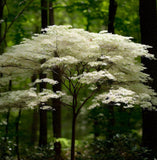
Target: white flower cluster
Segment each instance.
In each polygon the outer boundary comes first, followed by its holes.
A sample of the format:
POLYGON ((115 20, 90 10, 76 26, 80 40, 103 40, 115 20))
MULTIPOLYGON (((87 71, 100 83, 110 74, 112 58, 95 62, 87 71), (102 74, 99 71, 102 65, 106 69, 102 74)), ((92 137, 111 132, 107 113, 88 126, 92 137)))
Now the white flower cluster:
POLYGON ((28 89, 30 90, 21 90, 9 92, 1 93, 0 96, 0 110, 2 111, 7 109, 7 107, 14 108, 23 108, 28 107, 26 108, 31 108, 37 105, 38 103, 37 96, 36 92, 32 89, 28 89))
MULTIPOLYGON (((125 106, 131 107, 135 104, 140 104, 145 107, 150 107, 152 103, 156 103, 157 102, 154 91, 142 83, 147 81, 150 77, 141 71, 145 70, 143 66, 139 61, 139 57, 144 56, 150 58, 154 58, 153 55, 149 54, 147 49, 149 46, 138 44, 131 41, 130 38, 112 34, 105 31, 98 33, 92 33, 85 31, 82 29, 75 29, 70 26, 58 26, 54 25, 47 28, 45 34, 37 34, 32 37, 32 39, 25 39, 21 44, 14 46, 5 53, 0 56, 0 72, 4 75, 0 80, 0 84, 6 83, 5 79, 14 80, 30 78, 34 74, 38 74, 42 72, 47 74, 51 73, 56 66, 60 67, 64 84, 65 82, 66 89, 69 85, 71 92, 73 91, 72 86, 76 89, 79 85, 86 84, 93 86, 96 82, 101 82, 100 84, 109 86, 101 86, 100 94, 98 92, 98 88, 95 84, 96 95, 92 106, 98 106, 99 102, 106 103, 110 103, 114 102, 116 104, 123 103, 128 105, 125 106)), ((58 98, 64 95, 61 93, 54 93, 49 90, 45 90, 41 93, 36 93, 35 101, 29 96, 30 90, 25 91, 17 91, 9 93, 9 97, 6 99, 6 94, 1 94, 1 100, 0 106, 7 106, 7 103, 15 107, 13 104, 17 104, 21 106, 24 102, 32 106, 40 102, 45 102, 50 98, 58 98), (25 97, 28 97, 28 101, 25 97)), ((43 79, 37 79, 33 84, 44 82, 54 85, 58 82, 50 78, 45 78, 43 79)), ((93 93, 94 89, 93 89, 88 91, 93 93)), ((65 93, 72 94, 69 92, 65 91, 65 93)))
POLYGON ((48 78, 43 78, 45 79, 36 79, 34 83, 32 84, 34 85, 38 83, 42 83, 43 82, 48 83, 54 85, 58 83, 58 82, 52 79, 48 78))
POLYGON ((124 107, 133 107, 134 104, 136 104, 138 96, 137 97, 136 93, 130 90, 120 87, 120 89, 119 87, 116 91, 115 89, 111 89, 108 93, 104 93, 100 94, 97 96, 96 97, 94 100, 95 102, 93 103, 100 101, 105 104, 111 104, 109 103, 113 104, 112 103, 116 105, 120 105, 122 103, 127 105, 124 107))
POLYGON ((62 57, 54 57, 50 58, 47 62, 42 65, 41 67, 46 68, 50 68, 54 66, 65 65, 70 64, 68 65, 73 64, 77 64, 78 62, 79 61, 75 58, 71 56, 66 56, 62 57))
POLYGON ((49 99, 56 98, 61 98, 59 97, 64 96, 64 93, 60 92, 58 92, 54 93, 53 91, 48 89, 44 89, 43 92, 37 93, 34 88, 30 88, 29 90, 21 90, 8 92, 2 93, 0 95, 0 110, 5 110, 8 108, 6 107, 15 108, 29 108, 33 109, 35 107, 39 104, 43 103, 45 104, 49 99))
POLYGON ((65 94, 59 91, 55 93, 51 90, 47 89, 44 89, 43 92, 38 93, 38 98, 40 101, 41 102, 46 102, 50 99, 55 98, 55 99, 59 98, 65 94))
POLYGON ((102 80, 103 82, 107 77, 107 79, 114 80, 115 80, 114 76, 109 73, 109 72, 105 70, 100 70, 102 71, 97 71, 87 72, 89 73, 83 72, 83 74, 81 76, 80 81, 79 79, 80 83, 83 83, 88 84, 95 83, 102 80))

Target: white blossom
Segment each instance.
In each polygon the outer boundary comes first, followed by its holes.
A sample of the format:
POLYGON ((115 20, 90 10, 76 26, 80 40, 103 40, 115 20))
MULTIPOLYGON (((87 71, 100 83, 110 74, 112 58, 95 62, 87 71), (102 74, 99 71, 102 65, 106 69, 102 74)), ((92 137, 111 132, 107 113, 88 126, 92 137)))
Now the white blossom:
POLYGON ((44 82, 47 83, 54 85, 58 83, 58 82, 52 79, 48 78, 43 78, 45 79, 36 79, 34 83, 33 82, 33 86, 35 84, 44 82))
POLYGON ((50 99, 55 98, 55 99, 59 98, 63 95, 65 95, 63 93, 59 91, 55 93, 51 90, 49 89, 44 89, 42 92, 38 93, 38 95, 40 102, 46 102, 50 99))
POLYGON ((8 92, 2 93, 0 95, 0 108, 1 110, 5 110, 7 106, 8 107, 19 108, 24 108, 26 107, 31 108, 37 105, 38 103, 37 95, 35 91, 32 89, 28 89, 30 90, 21 90, 8 92))
POLYGON ((113 80, 115 79, 113 75, 111 75, 108 71, 104 70, 100 71, 96 71, 90 72, 87 73, 85 72, 81 75, 80 82, 83 83, 89 84, 92 83, 97 83, 95 82, 102 80, 100 79, 105 79, 105 78, 113 80))
POLYGON ((41 93, 31 90, 16 91, 1 93, 0 108, 11 107, 32 107, 45 102, 45 108, 47 108, 46 102, 52 98, 61 98, 64 102, 69 96, 69 102, 66 103, 71 103, 72 101, 71 97, 74 89, 88 85, 87 92, 95 94, 93 97, 93 103, 91 108, 98 106, 102 103, 113 103, 117 105, 123 104, 126 107, 132 107, 136 104, 138 104, 145 108, 145 107, 149 107, 153 104, 157 104, 156 93, 144 83, 151 79, 147 74, 142 71, 146 68, 139 62, 139 57, 144 56, 151 59, 155 59, 153 55, 148 53, 147 48, 150 48, 150 46, 140 44, 132 42, 130 37, 124 37, 119 35, 108 33, 105 31, 98 33, 91 33, 82 29, 76 29, 69 26, 58 26, 54 25, 47 28, 45 34, 36 34, 30 39, 24 39, 22 43, 14 46, 7 50, 4 54, 0 56, 0 71, 4 75, 0 80, 0 86, 5 86, 7 81, 11 80, 17 83, 30 79, 32 75, 43 73, 47 74, 47 78, 35 80, 34 84, 44 82, 53 85, 57 84, 58 82, 49 76, 57 65, 61 70, 62 82, 66 91, 59 91, 55 93, 49 89, 44 89, 41 93), (101 85, 100 89, 96 84, 101 85), (70 91, 68 93, 67 91, 68 86, 70 91))
POLYGON ((130 105, 129 106, 129 107, 136 103, 138 97, 137 97, 136 93, 130 90, 129 90, 121 87, 117 89, 113 89, 109 90, 109 92, 108 93, 104 93, 100 94, 99 95, 95 97, 94 101, 100 102, 99 101, 105 104, 114 103, 116 104, 114 105, 119 105, 119 103, 122 103, 127 104, 126 106, 130 105))

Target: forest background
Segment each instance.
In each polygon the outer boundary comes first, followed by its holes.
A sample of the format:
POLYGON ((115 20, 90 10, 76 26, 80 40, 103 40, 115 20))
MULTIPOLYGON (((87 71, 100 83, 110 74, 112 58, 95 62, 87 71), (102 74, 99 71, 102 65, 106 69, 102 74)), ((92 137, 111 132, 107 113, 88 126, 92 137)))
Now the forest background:
MULTIPOLYGON (((157 54, 156 49, 157 43, 156 38, 152 38, 157 34, 156 19, 156 1, 152 0, 148 3, 135 0, 109 0, 51 0, 48 1, 44 0, 23 0, 25 1, 17 0, 0 0, 0 51, 2 55, 6 48, 20 43, 23 38, 29 38, 35 33, 40 33, 42 28, 44 28, 49 25, 71 25, 77 28, 83 28, 88 31, 97 32, 104 30, 125 36, 132 37, 134 42, 144 43, 154 46, 154 50, 149 51, 155 55, 157 54), (145 14, 146 14, 144 20, 141 18, 140 6, 145 14), (142 28, 140 24, 147 29, 146 30, 142 28), (144 33, 149 33, 145 37, 144 33)), ((106 106, 92 110, 84 109, 79 116, 76 131, 77 147, 76 154, 77 159, 91 159, 93 150, 99 152, 94 154, 94 159, 125 159, 135 159, 133 156, 142 160, 145 158, 154 159, 154 155, 157 151, 157 140, 156 136, 157 130, 157 115, 155 111, 144 111, 139 107, 129 109, 125 109, 121 107, 108 107, 106 106), (142 148, 141 145, 148 148, 142 148), (107 155, 109 151, 111 155, 107 155), (153 153, 150 153, 152 149, 153 153)), ((71 122, 72 118, 70 113, 71 111, 61 106, 61 116, 60 112, 56 118, 55 112, 58 110, 47 111, 47 122, 45 122, 47 127, 47 141, 43 143, 45 148, 34 148, 34 146, 41 146, 39 141, 40 131, 40 121, 39 110, 16 110, 10 109, 6 112, 0 114, 0 136, 1 150, 0 152, 2 159, 18 159, 18 160, 26 158, 31 160, 36 159, 47 159, 55 157, 56 160, 69 157, 69 152, 71 133, 71 122), (58 145, 56 142, 56 138, 60 139, 59 143, 59 149, 55 149, 55 153, 53 149, 53 144, 58 145), (60 130, 54 132, 55 125, 60 130), (60 142, 62 146, 62 153, 60 153, 60 142), (59 152, 58 155, 63 154, 56 158, 56 152, 59 152), (58 120, 54 122, 59 117, 61 117, 61 121, 58 120)), ((148 71, 155 80, 153 84, 151 84, 156 91, 156 74, 154 74, 156 63, 154 61, 154 65, 148 65, 148 71)), ((8 85, 8 90, 16 90, 25 86, 22 82, 20 85, 13 86, 10 81, 8 85)), ((86 95, 89 93, 83 92, 82 96, 86 95)), ((148 63, 143 60, 144 63, 148 63)))

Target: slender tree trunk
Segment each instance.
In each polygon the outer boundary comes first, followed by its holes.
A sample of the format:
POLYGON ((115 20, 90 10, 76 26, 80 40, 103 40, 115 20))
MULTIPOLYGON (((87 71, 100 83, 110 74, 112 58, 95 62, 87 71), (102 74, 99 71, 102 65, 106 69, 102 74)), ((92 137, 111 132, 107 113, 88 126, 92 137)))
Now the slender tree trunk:
MULTIPOLYGON (((61 103, 60 99, 53 99, 52 102, 53 110, 52 114, 53 120, 53 130, 54 138, 60 138, 61 136, 61 103)), ((53 73, 53 79, 59 82, 57 83, 59 84, 57 84, 53 86, 53 90, 54 92, 59 91, 61 91, 61 72, 59 67, 55 67, 57 68, 54 68, 53 73)), ((61 143, 59 142, 55 142, 54 145, 54 149, 56 154, 55 157, 56 160, 60 160, 61 158, 61 143)))
MULTIPOLYGON (((117 2, 114 0, 110 0, 109 11, 108 27, 108 31, 109 33, 113 33, 114 35, 114 26, 115 18, 117 7, 117 2)), ((114 106, 112 105, 107 105, 108 110, 109 114, 108 120, 107 133, 107 138, 113 138, 114 133, 113 128, 115 124, 115 119, 114 110, 114 106)))
POLYGON ((107 105, 108 111, 108 117, 107 132, 107 136, 106 134, 107 138, 108 139, 109 139, 113 138, 114 134, 115 119, 114 108, 114 106, 112 105, 107 105))
MULTIPOLYGON (((6 134, 5 132, 5 142, 7 143, 8 134, 9 120, 11 108, 9 106, 7 113, 6 122, 7 122, 5 130, 6 134)), ((8 90, 11 91, 12 85, 12 81, 10 79, 9 84, 8 90)))
POLYGON ((99 134, 98 129, 97 131, 98 127, 97 129, 98 121, 98 119, 96 117, 93 122, 94 136, 94 140, 96 140, 98 138, 99 134))
MULTIPOLYGON (((39 113, 40 111, 40 129, 39 142, 39 146, 42 147, 47 145, 47 111, 45 110, 40 109, 39 113)), ((43 105, 39 106, 42 107, 42 106, 43 105)))
POLYGON ((75 160, 75 138, 76 132, 75 134, 76 124, 76 119, 79 113, 77 109, 77 96, 75 88, 73 94, 73 98, 72 113, 72 130, 71 145, 71 160, 75 160))
MULTIPOLYGON (((0 26, 0 41, 1 41, 3 42, 1 43, 0 44, 0 55, 3 54, 5 48, 5 44, 4 41, 2 41, 3 38, 3 29, 4 31, 3 24, 4 23, 3 20, 4 22, 3 12, 6 1, 7 0, 1 0, 0 3, 0 21, 1 19, 0 26)), ((9 107, 6 115, 6 121, 7 123, 5 129, 5 137, 4 141, 7 147, 8 141, 8 130, 9 124, 10 110, 11 110, 9 107)), ((11 91, 12 83, 11 79, 9 82, 9 85, 8 90, 11 91)), ((3 77, 3 75, 4 74, 0 73, 0 77, 3 77)), ((5 147, 4 149, 6 153, 7 148, 5 147)))
MULTIPOLYGON (((60 99, 53 99, 52 102, 53 109, 52 114, 52 125, 54 138, 60 138, 61 136, 61 103, 60 99)), ((57 67, 53 69, 53 79, 59 82, 57 83, 59 84, 57 84, 53 86, 53 90, 54 92, 59 91, 61 91, 61 72, 59 67, 57 67)), ((56 160, 60 160, 61 158, 61 143, 59 142, 55 142, 54 145, 55 154, 55 158, 56 160)), ((49 3, 49 25, 54 25, 54 13, 53 4, 51 0, 49 3)))
POLYGON ((18 118, 17 116, 16 123, 16 144, 15 149, 17 157, 17 160, 20 160, 20 156, 19 145, 19 125, 21 117, 21 109, 19 109, 18 118))
POLYGON ((114 33, 114 24, 115 18, 117 7, 117 2, 114 0, 110 0, 109 11, 109 18, 108 22, 109 20, 108 25, 108 32, 113 33, 114 33))
POLYGON ((38 109, 34 109, 33 114, 33 118, 31 132, 32 130, 31 137, 31 144, 34 146, 36 144, 38 137, 37 133, 38 129, 39 125, 38 127, 39 116, 38 109))
MULTIPOLYGON (((39 116, 38 109, 34 109, 33 114, 32 126, 31 131, 32 131, 31 136, 31 144, 34 146, 37 141, 37 139, 38 135, 37 137, 38 126, 39 116)), ((37 76, 35 73, 32 77, 32 82, 35 82, 36 78, 37 78, 37 76)), ((36 87, 36 85, 33 86, 36 87)))
MULTIPOLYGON (((87 15, 87 22, 86 27, 86 31, 89 31, 90 29, 90 19, 89 15, 87 15)), ((89 14, 91 13, 87 13, 89 14)))
POLYGON ((51 0, 50 0, 49 5, 49 25, 54 25, 55 24, 54 19, 54 13, 53 4, 51 0))
MULTIPOLYGON (((149 50, 150 53, 155 55, 156 59, 157 57, 157 17, 156 0, 140 0, 140 6, 139 11, 140 17, 141 37, 141 41, 144 45, 145 44, 153 46, 153 48, 149 50)), ((153 111, 143 110, 143 124, 142 129, 143 127, 143 133, 142 138, 143 146, 148 147, 148 148, 153 150, 153 151, 157 156, 157 112, 155 111, 153 111)), ((142 58, 142 61, 147 68, 145 71, 147 73, 151 76, 153 80, 152 83, 150 80, 149 84, 157 93, 157 74, 156 70, 157 66, 157 61, 153 60, 149 60, 145 58, 142 58)))
MULTIPOLYGON (((33 114, 32 126, 31 131, 32 131, 31 136, 31 144, 34 146, 37 140, 37 134, 38 126, 38 122, 39 118, 38 109, 34 109, 33 114)), ((32 77, 32 82, 35 82, 36 78, 37 78, 37 76, 35 73, 32 77)), ((36 87, 36 86, 37 85, 33 86, 36 87)))
MULTIPOLYGON (((52 99, 52 104, 53 108, 52 115, 52 125, 54 138, 60 138, 61 136, 61 103, 60 99, 52 99)), ((59 91, 61 91, 61 74, 60 69, 61 68, 58 67, 54 68, 52 75, 53 73, 53 79, 59 82, 57 83, 59 84, 57 84, 53 86, 53 90, 54 92, 59 91)), ((59 142, 54 142, 55 159, 57 160, 61 160, 61 143, 59 142)), ((53 4, 51 0, 49 3, 49 25, 53 25, 55 24, 54 19, 54 13, 53 4)))
MULTIPOLYGON (((0 3, 0 19, 2 22, 3 19, 3 0, 1 0, 0 3)), ((2 23, 1 21, 0 24, 0 41, 2 38, 2 23)), ((3 48, 1 43, 0 45, 0 54, 4 53, 3 52, 3 48)))
MULTIPOLYGON (((39 107, 40 121, 40 127, 39 142, 39 146, 42 147, 47 145, 47 111, 42 109, 43 105, 42 103, 39 105, 40 109, 39 107)), ((40 87, 40 92, 42 92, 45 87, 46 89, 46 83, 42 82, 39 87, 40 87)), ((46 78, 46 75, 42 73, 40 73, 39 78, 40 79, 46 78)))
POLYGON ((47 27, 48 23, 48 12, 46 11, 48 11, 47 7, 48 9, 48 5, 47 0, 41 0, 41 26, 43 29, 47 27))
POLYGON ((75 160, 75 135, 76 121, 76 117, 75 110, 73 107, 73 112, 72 125, 72 133, 71 146, 71 160, 75 160))
MULTIPOLYGON (((42 102, 39 106, 40 121, 40 125, 39 140, 39 145, 40 147, 48 145, 47 144, 47 111, 42 109, 41 109, 43 105, 42 106, 42 102)), ((48 14, 47 10, 49 9, 47 9, 48 5, 47 0, 41 0, 41 25, 42 29, 46 28, 47 27, 48 17, 47 19, 48 14)), ((40 92, 42 92, 45 87, 46 89, 46 83, 40 83, 39 87, 40 92)), ((39 75, 40 80, 41 79, 46 78, 46 75, 41 72, 39 75)), ((44 33, 44 31, 41 32, 44 33)), ((41 63, 43 63, 42 61, 41 63)))
MULTIPOLYGON (((61 103, 60 99, 53 99, 53 129, 54 137, 56 138, 60 138, 61 136, 61 103)), ((61 82, 60 84, 61 80, 60 69, 57 67, 56 67, 54 72, 53 73, 53 79, 58 81, 59 83, 53 86, 53 90, 54 92, 59 91, 61 91, 61 82)))
POLYGON ((9 129, 8 131, 9 125, 9 121, 10 113, 11 109, 9 107, 7 113, 6 118, 6 122, 7 122, 5 130, 5 141, 7 144, 8 134, 9 129))
MULTIPOLYGON (((0 22, 1 20, 0 25, 0 42, 2 40, 3 36, 3 27, 2 27, 4 22, 2 22, 3 20, 3 13, 4 5, 5 1, 4 0, 0 0, 0 22)), ((4 51, 4 43, 0 43, 0 56, 4 51)))
POLYGON ((143 120, 142 133, 143 131, 142 138, 142 144, 143 146, 148 148, 152 150, 155 155, 157 156, 157 112, 155 111, 153 111, 143 110, 142 115, 143 120))

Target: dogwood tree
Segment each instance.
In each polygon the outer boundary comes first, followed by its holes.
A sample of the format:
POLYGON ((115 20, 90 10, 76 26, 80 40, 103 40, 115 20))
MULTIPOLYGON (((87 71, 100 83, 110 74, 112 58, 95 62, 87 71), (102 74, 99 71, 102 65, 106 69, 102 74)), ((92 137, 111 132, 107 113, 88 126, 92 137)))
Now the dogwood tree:
POLYGON ((28 89, 2 93, 0 97, 0 108, 4 109, 9 106, 14 108, 21 107, 32 108, 42 103, 43 109, 51 109, 51 106, 48 106, 46 102, 50 99, 55 98, 61 98, 62 104, 71 108, 73 117, 72 124, 71 160, 74 160, 75 130, 76 119, 82 108, 88 101, 92 101, 92 105, 88 106, 91 108, 100 106, 101 103, 119 105, 117 106, 132 107, 139 104, 142 107, 152 109, 152 105, 157 103, 156 96, 153 90, 146 85, 147 81, 150 80, 150 76, 142 72, 145 68, 139 61, 139 57, 144 56, 150 58, 155 58, 150 54, 149 54, 147 49, 149 46, 138 44, 131 41, 130 38, 112 34, 105 31, 98 33, 92 33, 85 31, 82 29, 75 29, 70 26, 51 26, 46 29, 46 34, 36 34, 30 39, 25 39, 21 44, 14 46, 0 57, 0 71, 4 75, 0 80, 1 87, 4 87, 6 80, 11 80, 15 83, 26 80, 34 74, 38 74, 42 73, 46 74, 46 78, 36 80, 28 89), (47 83, 54 85, 58 83, 57 81, 53 80, 51 75, 55 70, 56 67, 60 68, 62 79, 63 90, 54 92, 50 89, 45 89, 41 92, 37 92, 33 85, 39 83, 47 83), (79 98, 82 90, 84 91, 84 88, 88 93, 87 97, 79 98))

